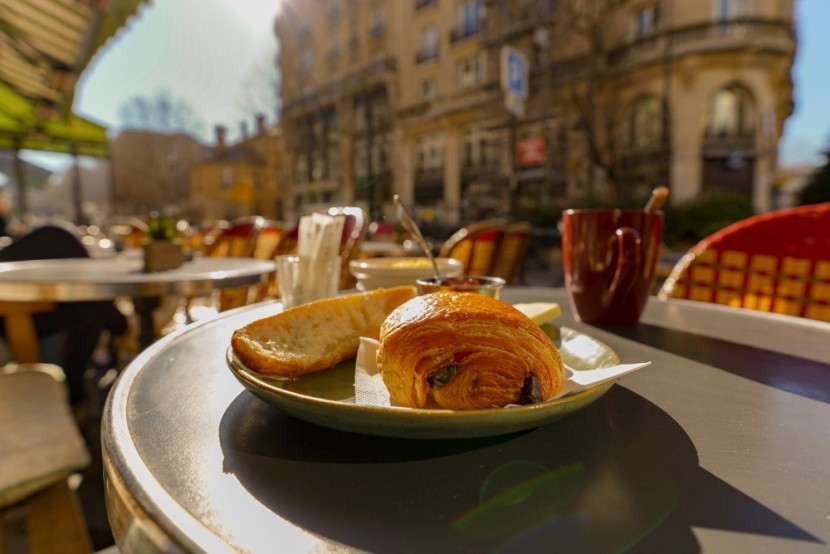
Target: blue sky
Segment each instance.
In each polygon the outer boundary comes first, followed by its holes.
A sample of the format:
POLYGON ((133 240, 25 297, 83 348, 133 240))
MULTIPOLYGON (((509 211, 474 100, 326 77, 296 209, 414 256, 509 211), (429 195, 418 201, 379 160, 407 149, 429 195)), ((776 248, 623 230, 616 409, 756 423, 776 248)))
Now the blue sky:
MULTIPOLYGON (((204 140, 211 141, 215 124, 225 124, 232 141, 246 115, 240 108, 251 72, 274 57, 273 18, 278 8, 278 0, 151 0, 97 55, 78 83, 74 109, 79 114, 114 128, 120 123, 119 108, 129 98, 138 95, 151 96, 161 88, 188 102, 205 125, 204 140)), ((781 165, 822 164, 822 154, 830 145, 830 0, 797 0, 798 50, 793 71, 795 110, 786 123, 779 151, 781 165)), ((68 163, 65 157, 47 159, 29 154, 27 159, 56 169, 68 163)))

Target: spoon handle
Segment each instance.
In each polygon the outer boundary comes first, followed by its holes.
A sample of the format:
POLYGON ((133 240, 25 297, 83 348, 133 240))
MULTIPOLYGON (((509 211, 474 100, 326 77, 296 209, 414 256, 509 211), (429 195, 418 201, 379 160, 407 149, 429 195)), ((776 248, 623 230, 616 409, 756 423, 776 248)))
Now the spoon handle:
POLYGON ((650 212, 660 210, 665 202, 669 194, 669 189, 664 186, 659 186, 654 188, 648 201, 645 207, 645 212, 650 212))
POLYGON ((422 234, 416 222, 400 199, 399 195, 395 194, 393 200, 397 208, 397 215, 402 225, 410 234, 422 249, 432 264, 435 278, 438 281, 440 281, 440 274, 437 263, 428 244, 422 234))

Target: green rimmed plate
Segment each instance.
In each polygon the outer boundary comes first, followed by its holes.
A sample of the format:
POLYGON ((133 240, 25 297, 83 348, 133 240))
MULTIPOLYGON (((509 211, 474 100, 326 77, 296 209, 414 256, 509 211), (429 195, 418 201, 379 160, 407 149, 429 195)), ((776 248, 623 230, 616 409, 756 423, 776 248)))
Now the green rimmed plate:
MULTIPOLYGON (((563 398, 539 404, 496 409, 458 411, 438 409, 420 409, 397 407, 360 406, 354 403, 354 360, 350 359, 328 370, 293 380, 268 379, 246 368, 228 347, 227 362, 232 372, 245 388, 264 401, 300 419, 323 426, 349 432, 391 437, 432 439, 441 438, 468 438, 498 435, 530 429, 552 422, 585 408, 599 398, 613 385, 614 381, 602 383, 563 398)), ((576 370, 594 369, 614 366, 620 363, 618 355, 608 346, 592 337, 567 327, 557 329, 549 325, 542 326, 556 339, 563 362, 576 370)))

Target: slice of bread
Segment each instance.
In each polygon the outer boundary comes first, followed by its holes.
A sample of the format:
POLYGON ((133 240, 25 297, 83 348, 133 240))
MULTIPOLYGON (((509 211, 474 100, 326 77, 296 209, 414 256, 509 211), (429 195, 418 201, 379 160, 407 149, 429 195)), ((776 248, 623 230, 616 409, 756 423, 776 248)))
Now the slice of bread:
POLYGON ((304 304, 272 316, 255 321, 233 332, 231 341, 232 349, 240 361, 248 368, 261 374, 293 378, 309 373, 329 368, 357 353, 361 335, 378 339, 381 324, 392 310, 415 296, 415 287, 403 286, 333 297, 304 304))

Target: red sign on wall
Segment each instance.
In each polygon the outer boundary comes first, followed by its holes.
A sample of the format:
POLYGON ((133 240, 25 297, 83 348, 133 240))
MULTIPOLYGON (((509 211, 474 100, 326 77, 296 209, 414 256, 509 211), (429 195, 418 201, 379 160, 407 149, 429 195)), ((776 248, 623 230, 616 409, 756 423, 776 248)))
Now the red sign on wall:
POLYGON ((516 149, 516 153, 517 165, 522 166, 527 166, 540 165, 544 163, 546 155, 546 141, 544 137, 532 137, 518 141, 516 149))

